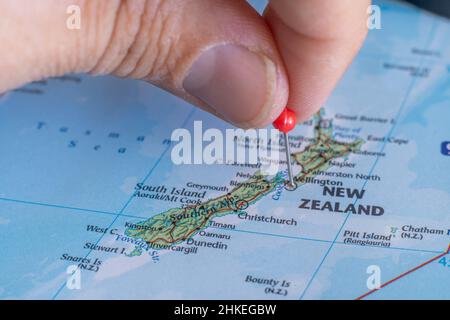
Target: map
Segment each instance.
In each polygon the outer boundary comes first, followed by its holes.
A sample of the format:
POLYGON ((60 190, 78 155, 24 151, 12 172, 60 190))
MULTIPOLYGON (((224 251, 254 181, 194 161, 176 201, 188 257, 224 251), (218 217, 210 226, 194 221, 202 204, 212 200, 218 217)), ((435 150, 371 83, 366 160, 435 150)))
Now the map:
MULTIPOLYGON (((0 96, 0 299, 450 299, 450 62, 450 21, 400 2, 376 1, 382 13, 381 28, 370 31, 366 44, 326 104, 314 118, 298 126, 290 135, 291 155, 297 189, 289 192, 284 188, 286 161, 280 157, 279 173, 262 176, 259 166, 233 163, 205 165, 174 164, 171 159, 173 129, 184 128, 192 132, 195 121, 202 121, 204 129, 217 128, 223 131, 231 126, 163 91, 142 82, 114 78, 72 75, 35 82, 0 96)), ((269 141, 240 141, 237 148, 251 148, 269 141)), ((284 147, 281 139, 270 143, 284 155, 284 147)), ((252 1, 261 10, 266 1, 252 1)))

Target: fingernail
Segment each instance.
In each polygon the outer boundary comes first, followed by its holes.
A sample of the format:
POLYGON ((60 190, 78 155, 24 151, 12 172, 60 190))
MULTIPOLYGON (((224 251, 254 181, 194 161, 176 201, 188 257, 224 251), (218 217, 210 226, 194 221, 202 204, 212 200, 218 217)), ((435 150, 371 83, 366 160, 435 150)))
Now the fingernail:
POLYGON ((191 67, 183 83, 184 88, 188 93, 201 100, 215 110, 224 118, 235 125, 245 127, 257 125, 267 119, 271 113, 276 85, 276 69, 274 63, 268 58, 250 51, 246 48, 238 45, 220 45, 211 48, 201 54, 191 67))

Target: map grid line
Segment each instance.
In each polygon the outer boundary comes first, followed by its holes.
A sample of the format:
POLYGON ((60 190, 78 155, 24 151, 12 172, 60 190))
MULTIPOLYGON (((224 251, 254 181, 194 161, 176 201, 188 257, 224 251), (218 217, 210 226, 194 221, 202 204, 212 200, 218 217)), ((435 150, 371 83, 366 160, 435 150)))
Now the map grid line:
POLYGON ((420 264, 415 267, 404 272, 381 285, 378 289, 374 289, 369 291, 362 295, 356 298, 355 300, 361 300, 374 293, 395 282, 422 268, 443 257, 449 254, 450 250, 450 244, 448 247, 445 251, 438 255, 420 264))
MULTIPOLYGON (((388 295, 393 290, 401 288, 405 285, 412 284, 418 273, 422 277, 424 273, 428 274, 436 269, 437 264, 432 263, 439 257, 450 255, 450 244, 444 253, 440 244, 446 244, 440 240, 432 243, 412 241, 404 241, 398 238, 392 242, 388 243, 386 247, 377 245, 349 243, 344 242, 343 233, 350 228, 358 228, 359 222, 364 224, 364 220, 357 216, 353 217, 353 214, 348 213, 343 215, 334 215, 331 231, 317 234, 298 230, 281 227, 268 229, 257 226, 250 223, 245 223, 240 226, 236 225, 239 228, 232 229, 209 225, 208 228, 222 230, 241 241, 268 241, 272 241, 291 244, 295 247, 301 248, 304 244, 309 245, 303 241, 312 241, 311 245, 321 248, 305 273, 297 292, 292 292, 292 299, 298 296, 302 289, 304 290, 299 299, 308 299, 322 296, 327 293, 321 291, 317 292, 317 287, 321 287, 323 279, 330 280, 330 272, 335 275, 333 266, 336 260, 345 259, 340 253, 348 251, 348 253, 358 256, 358 252, 365 254, 369 254, 369 257, 376 259, 372 254, 390 257, 386 263, 387 267, 397 267, 391 257, 398 255, 414 259, 406 265, 391 274, 382 281, 379 289, 372 290, 365 288, 364 284, 358 283, 359 290, 355 292, 348 298, 355 299, 363 298, 375 292, 375 297, 385 297, 385 291, 388 295), (380 293, 376 292, 394 282, 398 283, 394 286, 391 286, 380 293), (404 248, 391 246, 397 244, 401 246, 406 246, 404 248), (395 282, 405 277, 408 278, 400 282, 395 282), (440 250, 434 250, 434 247, 441 247, 440 250), (399 251, 395 250, 411 251, 411 253, 399 251), (413 276, 408 276, 415 271, 413 276), (271 240, 266 237, 273 237, 271 240), (366 253, 364 248, 368 249, 366 253), (358 247, 359 249, 351 247, 358 247)), ((132 190, 122 195, 114 206, 104 206, 97 202, 92 202, 78 201, 81 194, 75 197, 72 201, 67 201, 65 198, 55 197, 46 198, 45 193, 40 195, 35 193, 34 200, 25 195, 21 200, 20 195, 5 188, 6 193, 0 197, 0 207, 3 210, 20 210, 33 212, 47 209, 51 216, 71 220, 100 221, 101 225, 117 228, 122 228, 123 222, 130 222, 136 220, 145 220, 154 217, 159 207, 164 206, 164 204, 158 203, 142 210, 140 209, 141 205, 136 203, 138 199, 133 202, 132 190), (67 202, 67 206, 63 204, 67 202)), ((416 95, 423 94, 420 89, 423 81, 426 86, 426 81, 420 77, 413 76, 413 80, 406 77, 397 77, 394 73, 393 77, 395 81, 401 81, 402 83, 396 91, 395 96, 395 104, 392 104, 392 99, 388 99, 389 116, 394 121, 389 125, 379 132, 379 134, 388 133, 390 138, 393 135, 403 135, 409 129, 408 124, 412 122, 408 116, 409 112, 415 113, 418 108, 416 104, 416 95), (395 105, 399 106, 398 111, 393 108, 395 105), (399 124, 397 120, 401 120, 399 124)), ((446 62, 441 56, 437 57, 415 57, 412 55, 391 55, 389 50, 384 53, 368 52, 360 52, 357 59, 366 60, 371 63, 370 66, 374 65, 387 61, 401 67, 430 68, 430 75, 437 73, 435 69, 439 67, 447 68, 448 61, 447 51, 445 56, 446 62), (377 60, 372 62, 369 60, 377 60)), ((149 182, 154 182, 161 176, 162 164, 169 159, 166 152, 170 151, 170 147, 174 144, 170 142, 165 146, 163 145, 158 148, 159 152, 149 162, 141 159, 137 176, 144 177, 144 181, 149 179, 149 182), (155 171, 152 176, 153 169, 155 171)), ((370 159, 364 159, 366 162, 361 173, 367 172, 377 174, 387 168, 391 160, 396 158, 389 155, 394 148, 392 145, 380 142, 372 147, 366 147, 366 151, 387 151, 384 155, 376 155, 370 159), (386 153, 390 156, 385 158, 386 153)), ((73 295, 69 290, 63 290, 67 279, 70 275, 65 273, 65 268, 69 265, 60 263, 61 268, 58 268, 56 275, 52 276, 53 282, 45 296, 55 299, 64 299, 73 295), (53 291, 58 289, 58 284, 62 279, 66 280, 56 293, 53 291)), ((420 35, 422 41, 414 41, 412 49, 429 49, 427 48, 421 48, 421 44, 425 44, 431 41, 430 51, 439 45, 441 31, 439 27, 445 27, 444 23, 435 22, 433 23, 427 23, 426 28, 424 33, 420 35), (432 38, 433 25, 437 26, 437 34, 432 38)), ((72 248, 81 251, 79 257, 83 257, 96 258, 99 254, 99 258, 109 260, 111 256, 95 249, 85 249, 78 247, 84 240, 74 239, 77 241, 73 244, 62 244, 62 248, 66 247, 68 249, 72 248)), ((393 225, 402 223, 402 219, 414 219, 414 215, 400 207, 395 210, 388 210, 397 217, 389 222, 382 223, 380 227, 388 225, 393 225)), ((98 237, 100 237, 95 244, 105 245, 114 239, 97 234, 91 234, 88 238, 94 242, 98 237)), ((370 178, 363 178, 353 186, 356 188, 361 185, 369 190, 376 189, 375 183, 371 183, 370 178)), ((303 267, 296 264, 306 260, 295 260, 288 264, 292 266, 294 274, 302 274, 303 267)), ((183 116, 179 121, 183 121, 189 125, 191 113, 194 114, 195 110, 188 108, 183 112, 183 116)), ((405 173, 410 173, 407 169, 414 170, 409 167, 412 160, 403 158, 401 164, 405 173)), ((432 213, 441 216, 445 216, 449 214, 441 206, 434 209, 432 213)), ((412 10, 401 8, 391 8, 387 6, 385 11, 404 11, 408 16, 412 10)), ((344 270, 344 273, 337 276, 342 277, 348 277, 344 280, 351 281, 353 277, 350 272, 344 270)), ((356 111, 356 116, 365 114, 366 109, 374 111, 368 104, 366 107, 356 111)), ((413 211, 420 216, 427 215, 427 205, 424 210, 413 211)), ((123 174, 127 175, 130 163, 125 163, 123 174)), ((76 227, 75 231, 77 235, 83 237, 86 232, 82 230, 76 231, 76 227)), ((349 204, 355 205, 361 202, 360 198, 354 201, 350 200, 349 204)), ((278 268, 278 272, 284 272, 285 267, 282 266, 278 268)), ((446 281, 440 274, 437 280, 446 281)), ((433 219, 431 223, 439 224, 439 221, 433 219)), ((87 283, 87 290, 93 285, 87 283)), ((3 99, 0 95, 0 108, 3 99)), ((382 114, 375 109, 375 113, 382 114)), ((393 198, 393 201, 400 201, 400 200, 393 198)), ((114 187, 115 183, 108 185, 114 187)), ((414 18, 418 15, 410 15, 414 18)), ((333 286, 333 280, 329 286, 333 286)), ((0 216, 0 227, 2 223, 0 216)), ((11 220, 6 220, 7 224, 11 220)), ((96 285, 91 289, 96 289, 96 285)), ((275 207, 280 205, 273 204, 275 207)), ((408 47, 401 49, 410 49, 408 47)), ((362 103, 364 106, 364 97, 362 103)), ((383 136, 387 139, 389 136, 383 136)), ((75 269, 79 270, 80 266, 75 269)), ((424 240, 427 240, 426 235, 424 240)), ((385 9, 383 6, 383 13, 385 9)))
MULTIPOLYGON (((67 210, 71 210, 84 213, 102 214, 116 217, 117 213, 106 211, 92 209, 82 208, 60 205, 52 204, 41 202, 27 201, 0 197, 0 201, 16 203, 30 205, 47 207, 67 210)), ((297 240, 309 241, 327 243, 331 243, 332 240, 314 238, 310 237, 303 237, 291 235, 271 233, 240 229, 229 229, 218 227, 211 227, 209 228, 233 232, 252 234, 263 236, 282 238, 297 240)), ((441 253, 441 250, 424 249, 400 247, 383 247, 372 245, 366 245, 366 247, 373 248, 397 250, 404 251, 408 251, 428 253, 441 253)), ((152 216, 146 217, 127 214, 121 214, 121 217, 127 217, 139 220, 146 220, 152 216)), ((340 241, 336 241, 336 244, 357 247, 362 247, 357 244, 345 243, 340 241)))
MULTIPOLYGON (((163 158, 167 153, 173 143, 169 143, 155 163, 153 165, 144 178, 143 177, 142 183, 145 183, 152 174, 163 158)), ((134 193, 128 199, 126 203, 122 206, 121 210, 117 213, 115 217, 109 225, 108 229, 112 227, 117 220, 123 213, 134 198, 134 193)), ((189 119, 193 116, 197 109, 193 107, 181 125, 181 127, 185 127, 189 119)), ((64 282, 52 297, 54 301, 66 286, 66 282, 64 282)), ((106 233, 102 233, 102 234, 96 242, 95 245, 96 245, 102 240, 106 233)), ((90 254, 94 250, 90 249, 84 258, 86 259, 90 254)), ((72 274, 78 270, 78 265, 77 267, 72 274)))
MULTIPOLYGON (((325 253, 316 269, 313 273, 305 288, 298 299, 302 300, 309 289, 312 283, 320 270, 326 259, 334 247, 334 245, 346 224, 352 213, 348 213, 343 222, 338 230, 336 235, 333 241, 328 248, 325 253)), ((405 96, 395 117, 394 122, 388 132, 387 137, 391 137, 395 130, 398 124, 398 121, 405 107, 416 84, 418 77, 413 77, 409 86, 406 91, 405 96)), ((431 26, 430 34, 427 41, 426 40, 425 46, 428 47, 434 39, 438 23, 437 21, 434 21, 431 26)), ((372 174, 375 168, 379 161, 380 157, 378 154, 369 172, 368 177, 372 174)), ((386 138, 382 145, 380 151, 383 152, 387 144, 387 140, 386 138)), ((367 178, 363 183, 361 189, 365 188, 369 180, 367 178)), ((419 66, 422 67, 423 63, 423 57, 419 61, 419 66)), ((356 205, 359 199, 356 199, 352 205, 356 205)))

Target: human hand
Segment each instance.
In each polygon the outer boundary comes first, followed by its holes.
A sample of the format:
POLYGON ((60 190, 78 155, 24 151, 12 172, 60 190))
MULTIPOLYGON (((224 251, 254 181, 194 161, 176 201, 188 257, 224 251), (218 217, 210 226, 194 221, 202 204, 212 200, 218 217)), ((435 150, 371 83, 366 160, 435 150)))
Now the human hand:
POLYGON ((272 122, 286 106, 295 111, 300 121, 306 120, 321 107, 359 49, 367 32, 367 9, 371 0, 271 0, 262 17, 244 0, 0 0, 0 39, 2 46, 0 54, 0 93, 34 80, 71 73, 112 74, 118 76, 145 80, 173 93, 211 113, 240 127, 262 127, 272 122), (73 30, 67 27, 67 7, 74 4, 81 9, 81 28, 73 30))

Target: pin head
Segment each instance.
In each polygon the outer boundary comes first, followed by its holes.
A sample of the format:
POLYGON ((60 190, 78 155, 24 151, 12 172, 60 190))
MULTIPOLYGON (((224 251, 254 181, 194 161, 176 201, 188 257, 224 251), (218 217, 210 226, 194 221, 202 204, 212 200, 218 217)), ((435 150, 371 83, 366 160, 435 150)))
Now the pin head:
POLYGON ((295 113, 291 110, 287 108, 285 108, 278 118, 273 122, 273 126, 280 131, 286 133, 290 132, 295 127, 297 122, 295 113))

